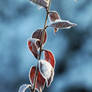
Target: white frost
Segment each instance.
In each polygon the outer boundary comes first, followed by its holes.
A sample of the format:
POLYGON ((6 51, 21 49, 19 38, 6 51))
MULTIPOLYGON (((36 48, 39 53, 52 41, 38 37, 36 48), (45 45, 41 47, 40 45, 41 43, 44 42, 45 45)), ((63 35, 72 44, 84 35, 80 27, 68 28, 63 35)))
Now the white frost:
POLYGON ((39 68, 41 73, 43 77, 47 80, 51 77, 53 68, 50 63, 45 60, 40 60, 39 63, 39 68))
POLYGON ((18 91, 19 92, 25 92, 27 88, 31 87, 31 85, 29 84, 24 84, 22 85, 21 85, 18 91))

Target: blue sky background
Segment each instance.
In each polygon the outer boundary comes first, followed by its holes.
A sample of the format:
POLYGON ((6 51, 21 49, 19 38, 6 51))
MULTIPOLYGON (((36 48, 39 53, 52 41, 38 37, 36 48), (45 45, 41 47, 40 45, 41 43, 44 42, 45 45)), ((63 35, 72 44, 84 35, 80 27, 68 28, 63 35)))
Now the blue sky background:
MULTIPOLYGON (((46 43, 44 48, 49 49, 54 53, 56 60, 55 76, 51 86, 47 89, 46 87, 44 91, 45 92, 92 92, 92 0, 77 0, 77 3, 76 0, 52 0, 52 3, 51 10, 56 10, 60 14, 61 18, 78 24, 78 26, 74 28, 72 28, 68 30, 59 30, 55 35, 52 28, 47 29, 48 36, 47 43, 46 43)), ((27 40, 32 34, 35 30, 39 28, 43 28, 45 16, 45 10, 40 8, 40 11, 36 5, 29 4, 31 3, 27 0, 0 0, 0 92, 17 92, 19 87, 19 86, 25 83, 29 83, 29 79, 28 77, 29 71, 31 66, 36 64, 37 61, 28 49, 27 44, 27 40)))

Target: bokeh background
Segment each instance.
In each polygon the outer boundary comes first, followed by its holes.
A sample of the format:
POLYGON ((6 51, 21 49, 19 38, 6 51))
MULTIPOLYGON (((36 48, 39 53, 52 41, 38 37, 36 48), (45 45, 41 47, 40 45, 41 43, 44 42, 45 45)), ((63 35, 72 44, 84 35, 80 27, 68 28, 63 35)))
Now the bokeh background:
MULTIPOLYGON (((57 10, 60 15, 62 19, 65 19, 78 24, 78 26, 70 29, 68 30, 59 30, 56 34, 54 33, 52 28, 47 29, 48 37, 47 42, 44 48, 49 49, 54 53, 56 60, 55 76, 51 86, 47 89, 46 87, 44 91, 45 92, 92 92, 92 0, 52 0, 52 3, 51 10, 57 10)), ((45 10, 40 8, 40 11, 36 5, 32 5, 28 0, 0 0, 0 92, 18 92, 18 89, 21 85, 25 83, 29 83, 29 77, 28 79, 29 71, 31 66, 36 64, 37 61, 28 49, 27 44, 27 40, 32 34, 35 30, 39 28, 43 28, 44 21, 45 17, 45 10)))

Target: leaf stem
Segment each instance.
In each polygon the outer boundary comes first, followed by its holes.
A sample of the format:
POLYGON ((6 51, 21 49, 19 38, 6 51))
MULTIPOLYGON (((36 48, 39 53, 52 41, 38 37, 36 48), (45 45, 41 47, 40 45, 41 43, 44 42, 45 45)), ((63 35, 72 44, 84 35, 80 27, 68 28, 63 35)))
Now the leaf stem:
MULTIPOLYGON (((49 0, 49 3, 47 8, 46 9, 46 16, 43 30, 41 39, 40 48, 39 57, 38 55, 38 60, 40 60, 42 51, 42 44, 44 40, 45 32, 46 28, 48 27, 47 24, 47 23, 49 12, 51 1, 52 0, 49 0)), ((37 63, 36 69, 35 76, 33 84, 33 89, 30 91, 35 92, 36 84, 38 73, 37 68, 38 70, 38 65, 37 63)), ((41 91, 40 90, 40 92, 41 92, 41 91)))
POLYGON ((39 57, 41 57, 42 48, 42 44, 44 40, 45 32, 46 28, 48 27, 47 24, 47 23, 49 12, 51 1, 52 0, 49 0, 49 3, 47 8, 46 9, 46 16, 44 26, 41 39, 41 44, 40 49, 40 53, 39 57))

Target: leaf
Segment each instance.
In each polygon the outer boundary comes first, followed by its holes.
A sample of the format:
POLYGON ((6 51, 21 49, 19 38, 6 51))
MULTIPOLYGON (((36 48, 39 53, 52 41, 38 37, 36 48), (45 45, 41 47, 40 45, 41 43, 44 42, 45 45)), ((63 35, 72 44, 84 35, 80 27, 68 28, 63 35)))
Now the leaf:
POLYGON ((48 0, 29 0, 36 4, 42 6, 46 8, 48 7, 48 0))
POLYGON ((19 92, 25 92, 27 89, 28 88, 30 87, 31 89, 31 85, 29 84, 24 84, 22 85, 21 85, 18 91, 19 92))
POLYGON ((69 22, 70 21, 65 20, 61 20, 60 16, 59 15, 56 11, 53 11, 49 12, 49 18, 51 22, 52 23, 48 26, 50 27, 54 27, 54 32, 57 32, 59 28, 62 29, 68 29, 77 25, 77 24, 69 22))
POLYGON ((51 51, 47 50, 44 51, 45 60, 51 64, 54 69, 55 67, 55 60, 54 56, 51 51))
MULTIPOLYGON (((41 40, 43 29, 39 29, 37 30, 33 33, 32 38, 36 38, 40 40, 41 40)), ((43 44, 46 42, 47 36, 47 32, 45 30, 45 34, 43 44)), ((38 47, 40 47, 40 44, 38 42, 38 47)))
POLYGON ((59 20, 57 21, 56 21, 49 25, 51 27, 63 29, 68 29, 77 25, 77 24, 69 22, 70 21, 64 20, 59 20))
POLYGON ((53 80, 54 74, 54 69, 52 69, 50 78, 48 80, 46 83, 46 85, 48 88, 51 84, 53 80))
POLYGON ((49 11, 49 18, 51 22, 55 22, 56 20, 60 20, 60 18, 59 14, 55 11, 51 11, 50 13, 49 11))
MULTIPOLYGON (((38 73, 36 85, 36 90, 38 91, 42 89, 43 91, 45 84, 45 80, 39 71, 39 68, 38 71, 37 69, 38 73)), ((30 70, 29 75, 29 79, 31 84, 33 85, 34 77, 35 77, 36 67, 34 65, 30 70)))
POLYGON ((39 63, 39 68, 40 72, 42 75, 46 80, 46 86, 48 87, 51 83, 53 81, 54 73, 54 69, 48 61, 44 60, 40 60, 39 63))
POLYGON ((35 57, 36 58, 37 58, 39 54, 38 53, 38 49, 37 42, 39 42, 39 39, 31 38, 33 39, 29 39, 28 41, 28 45, 29 49, 35 57))

